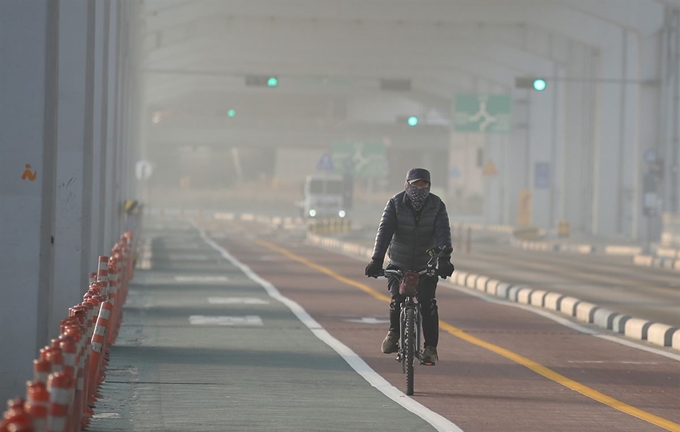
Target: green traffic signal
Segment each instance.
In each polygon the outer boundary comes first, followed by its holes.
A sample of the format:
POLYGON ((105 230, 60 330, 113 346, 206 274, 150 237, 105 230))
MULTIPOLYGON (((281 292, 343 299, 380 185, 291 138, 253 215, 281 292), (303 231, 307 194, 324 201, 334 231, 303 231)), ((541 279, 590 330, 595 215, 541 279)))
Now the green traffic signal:
POLYGON ((418 117, 414 116, 410 116, 407 120, 408 125, 414 127, 412 126, 416 126, 419 122, 419 121, 418 117))
POLYGON ((278 79, 275 77, 270 77, 267 82, 267 86, 270 87, 277 87, 278 85, 278 79))
POLYGON ((233 109, 229 109, 227 113, 228 117, 235 117, 236 113, 237 112, 233 109))
POLYGON ((533 82, 533 88, 538 91, 544 91, 547 85, 545 80, 538 78, 540 79, 535 79, 533 82))

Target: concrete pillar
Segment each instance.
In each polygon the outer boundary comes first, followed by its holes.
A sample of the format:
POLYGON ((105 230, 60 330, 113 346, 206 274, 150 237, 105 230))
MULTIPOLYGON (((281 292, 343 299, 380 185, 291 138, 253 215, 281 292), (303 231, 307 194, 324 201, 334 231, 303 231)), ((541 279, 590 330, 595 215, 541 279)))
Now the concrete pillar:
POLYGON ((0 108, 0 216, 3 225, 0 231, 0 276, 4 289, 0 290, 0 327, 3 331, 0 354, 0 401, 25 394, 25 382, 32 377, 32 363, 41 347, 48 343, 48 310, 53 299, 51 282, 53 261, 54 203, 56 168, 57 56, 59 10, 57 1, 43 0, 0 2, 0 44, 3 48, 0 78, 0 93, 3 99, 0 108))
POLYGON ((106 131, 107 127, 106 98, 108 88, 105 84, 107 68, 105 64, 107 51, 108 11, 108 0, 98 0, 94 2, 95 11, 94 57, 93 61, 94 73, 94 79, 92 101, 93 107, 92 112, 93 116, 92 139, 92 201, 91 250, 92 256, 103 255, 105 251, 104 237, 106 190, 106 162, 104 157, 106 153, 106 131))
POLYGON ((105 0, 107 5, 105 7, 105 35, 104 84, 105 88, 104 92, 105 139, 104 147, 102 148, 104 181, 103 189, 104 193, 102 200, 104 219, 104 233, 103 244, 106 251, 113 245, 117 209, 116 204, 118 186, 115 171, 118 166, 116 155, 117 139, 118 135, 116 131, 117 125, 117 111, 118 97, 117 93, 118 67, 118 2, 110 0, 105 0))
POLYGON ((59 3, 59 60, 57 158, 57 179, 55 225, 55 264, 54 277, 55 295, 50 309, 49 334, 53 336, 58 334, 60 320, 68 316, 68 308, 80 302, 87 287, 87 273, 96 270, 96 263, 90 256, 92 173, 92 147, 91 136, 87 132, 91 130, 91 89, 88 85, 92 72, 88 65, 88 41, 95 36, 87 32, 95 30, 89 23, 90 9, 94 7, 94 3, 78 0, 63 0, 59 3))

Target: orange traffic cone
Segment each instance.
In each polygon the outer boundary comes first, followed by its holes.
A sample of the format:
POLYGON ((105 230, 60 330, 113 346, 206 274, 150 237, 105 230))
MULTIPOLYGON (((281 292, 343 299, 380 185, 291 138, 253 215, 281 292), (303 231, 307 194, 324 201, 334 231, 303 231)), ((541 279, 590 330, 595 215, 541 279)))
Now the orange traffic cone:
POLYGON ((30 382, 27 383, 27 390, 28 400, 26 403, 26 410, 33 418, 35 432, 46 432, 47 428, 47 421, 49 409, 50 396, 45 383, 36 381, 30 382))

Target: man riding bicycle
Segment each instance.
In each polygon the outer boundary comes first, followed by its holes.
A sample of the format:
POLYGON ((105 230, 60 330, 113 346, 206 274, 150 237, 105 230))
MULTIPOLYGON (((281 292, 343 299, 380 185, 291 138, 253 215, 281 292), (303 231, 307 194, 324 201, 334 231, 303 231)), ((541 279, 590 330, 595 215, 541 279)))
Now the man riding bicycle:
MULTIPOLYGON (((411 270, 417 272, 426 268, 429 258, 427 251, 436 246, 441 248, 451 245, 451 235, 447 210, 442 200, 434 194, 430 193, 430 172, 422 168, 415 168, 408 171, 405 184, 405 190, 393 196, 387 203, 383 212, 376 236, 372 259, 365 269, 366 277, 377 277, 381 274, 385 255, 389 251, 389 261, 387 269, 411 270)), ((437 349, 439 332, 438 311, 435 295, 438 277, 422 276, 418 284, 418 301, 421 306, 424 343, 423 364, 434 365, 438 360, 437 349)), ((399 279, 391 275, 388 279, 388 288, 391 294, 389 331, 382 343, 381 351, 386 354, 398 352, 400 316, 400 306, 405 296, 399 294, 399 279)), ((450 255, 443 255, 439 258, 437 275, 445 278, 452 275, 454 267, 450 260, 450 255)))

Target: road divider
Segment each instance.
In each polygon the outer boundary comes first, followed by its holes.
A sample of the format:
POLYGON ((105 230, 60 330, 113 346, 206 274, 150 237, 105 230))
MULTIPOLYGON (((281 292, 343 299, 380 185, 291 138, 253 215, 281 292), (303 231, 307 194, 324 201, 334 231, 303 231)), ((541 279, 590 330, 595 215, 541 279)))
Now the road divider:
POLYGON ((99 256, 97 272, 89 273, 90 282, 82 302, 70 308, 67 317, 61 320, 60 335, 39 351, 39 358, 34 361, 34 378, 27 382, 26 397, 17 397, 8 403, 8 409, 0 420, 0 432, 22 431, 27 432, 77 432, 88 426, 100 395, 98 389, 105 377, 109 351, 115 342, 122 319, 122 307, 128 294, 128 284, 133 276, 136 250, 132 231, 126 231, 111 251, 111 256, 99 256))
MULTIPOLYGON (((576 319, 617 333, 633 339, 647 341, 653 344, 680 350, 680 329, 664 324, 640 319, 603 308, 598 305, 586 302, 578 298, 537 288, 532 288, 500 281, 487 276, 456 270, 451 278, 457 285, 478 291, 514 302, 521 303, 552 310, 576 319)), ((334 238, 324 237, 308 233, 307 238, 309 243, 319 246, 358 256, 370 258, 372 254, 372 248, 346 242, 334 238)))
POLYGON ((654 267, 680 271, 680 259, 668 258, 669 257, 654 256, 648 255, 638 254, 633 256, 633 263, 637 265, 649 267, 654 267))

